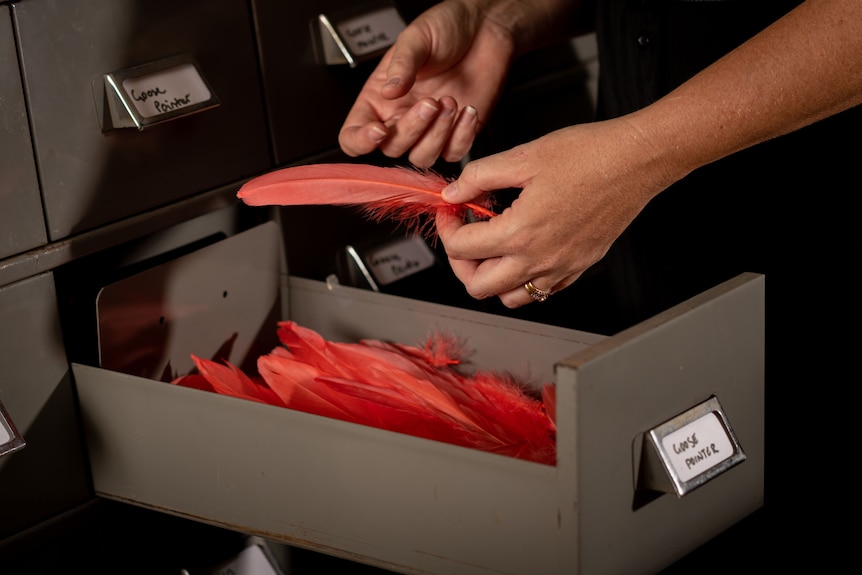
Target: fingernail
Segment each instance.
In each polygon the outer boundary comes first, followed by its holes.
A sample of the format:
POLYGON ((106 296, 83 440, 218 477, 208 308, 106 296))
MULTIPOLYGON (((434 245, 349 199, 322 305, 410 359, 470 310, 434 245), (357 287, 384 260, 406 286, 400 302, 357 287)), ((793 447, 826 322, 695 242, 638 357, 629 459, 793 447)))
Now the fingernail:
POLYGON ((457 193, 457 182, 452 182, 445 187, 441 192, 442 198, 447 201, 450 201, 452 197, 457 193))
POLYGON ((378 126, 373 126, 369 132, 369 139, 375 143, 379 143, 383 141, 387 136, 387 132, 378 126))
POLYGON ((463 112, 457 121, 458 124, 461 125, 466 126, 474 124, 478 121, 478 114, 476 108, 469 105, 464 108, 463 112))
POLYGON ((428 120, 432 119, 437 115, 438 111, 437 107, 424 101, 420 107, 419 113, 419 117, 424 120, 428 120))
POLYGON ((386 80, 385 86, 397 86, 401 84, 401 78, 399 77, 393 77, 386 80))
POLYGON ((451 117, 453 114, 457 112, 457 106, 448 105, 442 105, 441 116, 446 117, 451 117))

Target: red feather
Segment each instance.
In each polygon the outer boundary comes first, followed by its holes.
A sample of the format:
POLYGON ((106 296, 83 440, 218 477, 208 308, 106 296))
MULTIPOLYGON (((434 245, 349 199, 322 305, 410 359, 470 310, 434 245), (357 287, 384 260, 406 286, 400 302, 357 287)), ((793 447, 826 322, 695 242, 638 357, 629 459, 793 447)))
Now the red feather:
MULTIPOLYGON (((431 337, 423 348, 374 340, 362 340, 357 343, 328 342, 319 334, 292 321, 278 323, 278 336, 283 345, 258 358, 259 376, 250 378, 232 366, 194 358, 201 373, 217 392, 258 401, 263 400, 300 411, 551 465, 555 465, 556 453, 555 438, 556 428, 553 418, 553 384, 546 384, 544 394, 547 405, 511 375, 483 370, 468 376, 458 370, 465 347, 452 337, 438 333, 431 337), (273 395, 265 399, 262 390, 273 395), (258 377, 265 383, 258 385, 258 377)), ((205 389, 197 380, 188 384, 205 389)))
POLYGON ((490 198, 484 206, 475 203, 451 204, 443 200, 440 192, 449 182, 439 174, 402 167, 384 167, 362 164, 335 163, 331 164, 313 164, 284 168, 251 179, 239 189, 237 196, 249 206, 280 205, 351 205, 361 207, 366 215, 376 220, 391 219, 417 228, 422 216, 433 217, 438 209, 443 208, 463 216, 471 212, 475 217, 486 219, 496 215, 490 208, 490 198))

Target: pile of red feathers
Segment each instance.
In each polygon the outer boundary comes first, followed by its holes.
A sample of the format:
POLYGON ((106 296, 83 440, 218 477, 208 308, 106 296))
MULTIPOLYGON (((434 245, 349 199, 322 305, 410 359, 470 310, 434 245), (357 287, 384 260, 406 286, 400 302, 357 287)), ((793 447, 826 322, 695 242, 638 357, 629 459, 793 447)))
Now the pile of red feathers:
POLYGON ((290 321, 278 322, 278 336, 282 345, 259 357, 257 363, 258 373, 248 375, 229 362, 203 359, 192 355, 198 371, 174 379, 172 383, 360 424, 550 465, 556 462, 554 387, 551 383, 543 385, 540 392, 509 374, 481 370, 467 374, 463 368, 464 346, 453 337, 442 334, 431 335, 423 348, 374 340, 345 343, 327 341, 319 333, 290 321))

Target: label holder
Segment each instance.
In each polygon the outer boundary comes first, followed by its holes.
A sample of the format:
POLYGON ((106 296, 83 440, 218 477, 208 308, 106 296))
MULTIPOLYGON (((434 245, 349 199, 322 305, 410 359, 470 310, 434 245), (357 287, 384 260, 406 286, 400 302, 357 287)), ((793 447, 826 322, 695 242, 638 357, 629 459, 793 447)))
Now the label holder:
POLYGON ((315 43, 317 61, 326 65, 348 65, 352 69, 361 62, 380 56, 394 43, 398 35, 406 26, 404 21, 397 9, 391 2, 374 2, 361 5, 353 10, 327 14, 319 14, 316 21, 312 23, 312 33, 315 43))
POLYGON ((14 424, 8 414, 1 400, 0 403, 0 457, 22 449, 26 444, 23 438, 17 430, 14 424))
POLYGON ((180 54, 101 76, 104 92, 104 111, 99 116, 103 131, 126 128, 135 128, 142 130, 168 121, 187 116, 220 106, 220 101, 191 55, 180 54))
POLYGON ((679 497, 684 496, 744 461, 746 456, 716 396, 712 396, 706 401, 650 430, 645 436, 640 487, 657 492, 674 493, 679 497))

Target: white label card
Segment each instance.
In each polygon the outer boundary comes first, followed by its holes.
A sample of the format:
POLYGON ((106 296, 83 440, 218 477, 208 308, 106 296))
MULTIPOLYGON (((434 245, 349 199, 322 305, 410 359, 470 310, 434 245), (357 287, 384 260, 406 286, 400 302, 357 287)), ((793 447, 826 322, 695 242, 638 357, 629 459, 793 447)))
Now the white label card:
POLYGON ((144 118, 149 118, 167 113, 210 100, 211 94, 194 64, 184 64, 169 69, 146 75, 122 80, 122 87, 130 99, 139 115, 144 118))
POLYGON ((405 27, 404 22, 395 8, 391 7, 375 11, 337 24, 337 31, 351 53, 357 56, 362 56, 391 46, 399 34, 405 27))
POLYGON ((733 444, 725 428, 715 412, 710 412, 675 431, 665 436, 662 440, 662 446, 678 476, 684 482, 714 467, 734 454, 733 444))
POLYGON ((367 263, 375 277, 381 285, 386 285, 430 267, 436 262, 434 255, 424 242, 417 238, 411 238, 388 244, 377 250, 370 253, 366 256, 367 263))

